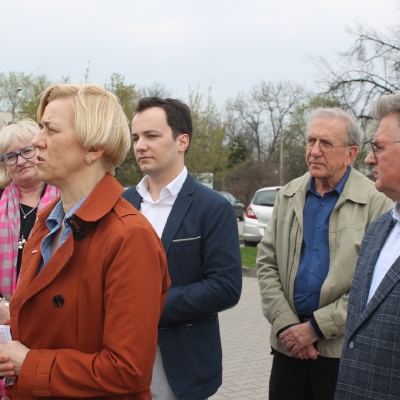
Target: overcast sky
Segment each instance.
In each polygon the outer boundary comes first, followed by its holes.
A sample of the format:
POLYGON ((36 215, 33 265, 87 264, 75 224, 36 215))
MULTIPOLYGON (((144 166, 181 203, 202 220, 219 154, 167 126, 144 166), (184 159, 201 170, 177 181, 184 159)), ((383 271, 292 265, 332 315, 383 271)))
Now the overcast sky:
POLYGON ((90 60, 89 82, 104 85, 113 72, 121 73, 128 83, 134 83, 141 87, 160 81, 176 97, 186 98, 190 87, 204 93, 211 87, 214 100, 220 105, 240 91, 247 91, 261 81, 291 80, 314 89, 318 71, 313 60, 322 56, 334 62, 338 51, 345 51, 354 40, 345 27, 353 27, 358 23, 386 32, 386 27, 397 25, 400 18, 399 0, 140 0, 0 0, 0 72, 19 71, 36 74, 45 74, 54 82, 68 75, 73 83, 84 82, 84 74, 90 60))

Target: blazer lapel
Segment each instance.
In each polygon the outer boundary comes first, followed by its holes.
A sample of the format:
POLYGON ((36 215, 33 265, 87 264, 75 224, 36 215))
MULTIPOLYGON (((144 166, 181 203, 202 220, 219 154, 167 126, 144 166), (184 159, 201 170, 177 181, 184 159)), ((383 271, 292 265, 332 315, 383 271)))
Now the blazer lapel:
MULTIPOLYGON (((166 254, 168 254, 169 249, 174 238, 193 200, 192 196, 195 186, 195 179, 188 173, 187 177, 175 201, 163 231, 162 238, 161 238, 166 254)), ((123 192, 122 196, 127 200, 135 207, 140 210, 142 198, 137 191, 135 186, 123 192)))
POLYGON ((193 200, 192 195, 194 191, 195 185, 195 181, 193 177, 188 173, 187 177, 175 201, 167 221, 161 238, 165 251, 167 255, 172 242, 187 212, 193 200))
POLYGON ((399 280, 400 278, 400 256, 389 270, 378 287, 368 304, 367 304, 373 273, 382 248, 394 224, 392 217, 390 216, 390 220, 386 219, 372 232, 367 233, 372 236, 370 243, 373 241, 374 245, 370 252, 363 257, 369 260, 368 267, 364 273, 360 288, 360 295, 358 303, 359 311, 358 315, 360 316, 357 322, 354 326, 354 329, 357 329, 379 305, 385 297, 399 280))
POLYGON ((370 315, 374 311, 389 293, 392 289, 400 280, 400 256, 390 268, 378 287, 376 291, 372 297, 365 310, 365 314, 370 315))
POLYGON ((142 202, 142 198, 138 192, 137 193, 136 186, 126 190, 122 195, 122 197, 129 201, 137 210, 140 210, 141 202, 142 202))

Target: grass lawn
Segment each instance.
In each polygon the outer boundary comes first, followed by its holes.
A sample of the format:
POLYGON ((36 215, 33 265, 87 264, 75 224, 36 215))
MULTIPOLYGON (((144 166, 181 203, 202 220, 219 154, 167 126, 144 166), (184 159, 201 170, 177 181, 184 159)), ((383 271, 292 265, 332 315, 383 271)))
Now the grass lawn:
POLYGON ((255 268, 255 265, 258 247, 241 247, 242 265, 246 267, 255 268))

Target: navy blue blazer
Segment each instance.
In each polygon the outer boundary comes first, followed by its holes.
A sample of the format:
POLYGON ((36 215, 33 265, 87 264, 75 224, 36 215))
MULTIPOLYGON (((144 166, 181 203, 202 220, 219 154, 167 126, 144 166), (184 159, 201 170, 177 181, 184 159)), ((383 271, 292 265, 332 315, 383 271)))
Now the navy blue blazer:
MULTIPOLYGON (((174 393, 179 399, 202 400, 214 394, 222 383, 222 352, 218 318, 218 313, 237 304, 240 298, 242 283, 242 268, 236 216, 230 203, 215 191, 196 181, 189 173, 171 210, 161 238, 167 255, 169 272, 172 283, 159 323, 159 336, 158 341, 167 378, 174 393)), ((123 196, 139 210, 142 199, 134 186, 124 192, 123 196)))
POLYGON ((375 219, 369 226, 363 240, 349 297, 348 311, 345 341, 340 364, 339 378, 336 391, 335 400, 348 400, 368 399, 379 400, 400 399, 400 256, 393 264, 382 281, 368 304, 367 300, 375 266, 381 250, 394 224, 390 211, 375 219))

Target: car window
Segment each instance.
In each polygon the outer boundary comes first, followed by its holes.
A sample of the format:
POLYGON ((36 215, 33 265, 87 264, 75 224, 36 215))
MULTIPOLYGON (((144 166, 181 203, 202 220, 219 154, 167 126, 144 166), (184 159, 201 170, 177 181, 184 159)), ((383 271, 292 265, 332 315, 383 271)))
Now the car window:
POLYGON ((236 201, 235 197, 231 194, 229 192, 227 195, 229 201, 233 203, 236 201))
POLYGON ((232 194, 225 192, 220 192, 229 202, 234 203, 236 199, 234 197, 232 194))
POLYGON ((277 194, 277 190, 264 190, 266 191, 261 191, 256 193, 252 202, 255 205, 270 206, 274 206, 275 199, 277 194))

